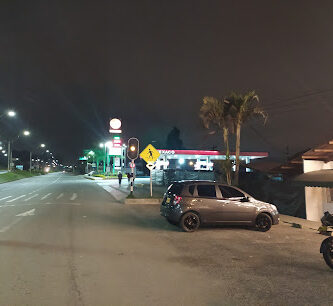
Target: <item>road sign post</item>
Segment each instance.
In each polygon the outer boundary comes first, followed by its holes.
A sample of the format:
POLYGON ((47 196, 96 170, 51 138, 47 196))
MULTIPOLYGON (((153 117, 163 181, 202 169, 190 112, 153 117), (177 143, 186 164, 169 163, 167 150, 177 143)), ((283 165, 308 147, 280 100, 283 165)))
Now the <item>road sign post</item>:
POLYGON ((146 167, 150 170, 150 194, 152 198, 152 171, 156 166, 155 161, 156 163, 156 161, 160 155, 160 154, 155 148, 155 147, 150 144, 140 153, 140 157, 146 161, 147 163, 146 167))

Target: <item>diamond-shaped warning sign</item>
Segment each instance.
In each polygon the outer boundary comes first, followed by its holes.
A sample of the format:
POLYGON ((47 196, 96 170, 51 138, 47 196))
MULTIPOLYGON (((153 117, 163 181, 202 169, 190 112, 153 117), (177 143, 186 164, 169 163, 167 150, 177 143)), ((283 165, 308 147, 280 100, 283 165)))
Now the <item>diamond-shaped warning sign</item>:
POLYGON ((140 153, 140 157, 146 161, 148 163, 153 163, 157 160, 160 155, 161 154, 157 151, 155 147, 150 144, 140 153))

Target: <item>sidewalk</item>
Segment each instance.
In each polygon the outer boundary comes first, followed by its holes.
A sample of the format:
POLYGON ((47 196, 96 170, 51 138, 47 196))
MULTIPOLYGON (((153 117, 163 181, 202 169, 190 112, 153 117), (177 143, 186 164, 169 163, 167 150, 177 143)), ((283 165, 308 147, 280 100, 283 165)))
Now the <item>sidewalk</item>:
POLYGON ((293 227, 300 228, 308 229, 318 231, 318 229, 321 225, 321 222, 319 221, 311 221, 304 219, 291 216, 285 215, 280 214, 280 223, 283 224, 289 224, 293 227))

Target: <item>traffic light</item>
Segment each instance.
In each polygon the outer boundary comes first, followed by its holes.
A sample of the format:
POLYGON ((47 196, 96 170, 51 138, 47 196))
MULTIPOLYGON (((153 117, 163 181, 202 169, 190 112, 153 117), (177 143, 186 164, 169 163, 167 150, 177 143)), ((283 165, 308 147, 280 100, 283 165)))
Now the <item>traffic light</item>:
POLYGON ((134 160, 138 158, 139 152, 139 140, 136 138, 131 138, 128 140, 127 155, 129 159, 134 160))

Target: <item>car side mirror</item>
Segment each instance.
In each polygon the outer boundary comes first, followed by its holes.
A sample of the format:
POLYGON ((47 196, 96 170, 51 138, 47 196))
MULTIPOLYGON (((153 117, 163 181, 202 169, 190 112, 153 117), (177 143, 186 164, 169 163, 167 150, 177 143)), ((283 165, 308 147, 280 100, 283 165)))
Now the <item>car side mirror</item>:
POLYGON ((241 200, 241 202, 249 202, 249 198, 247 197, 243 197, 241 200))

